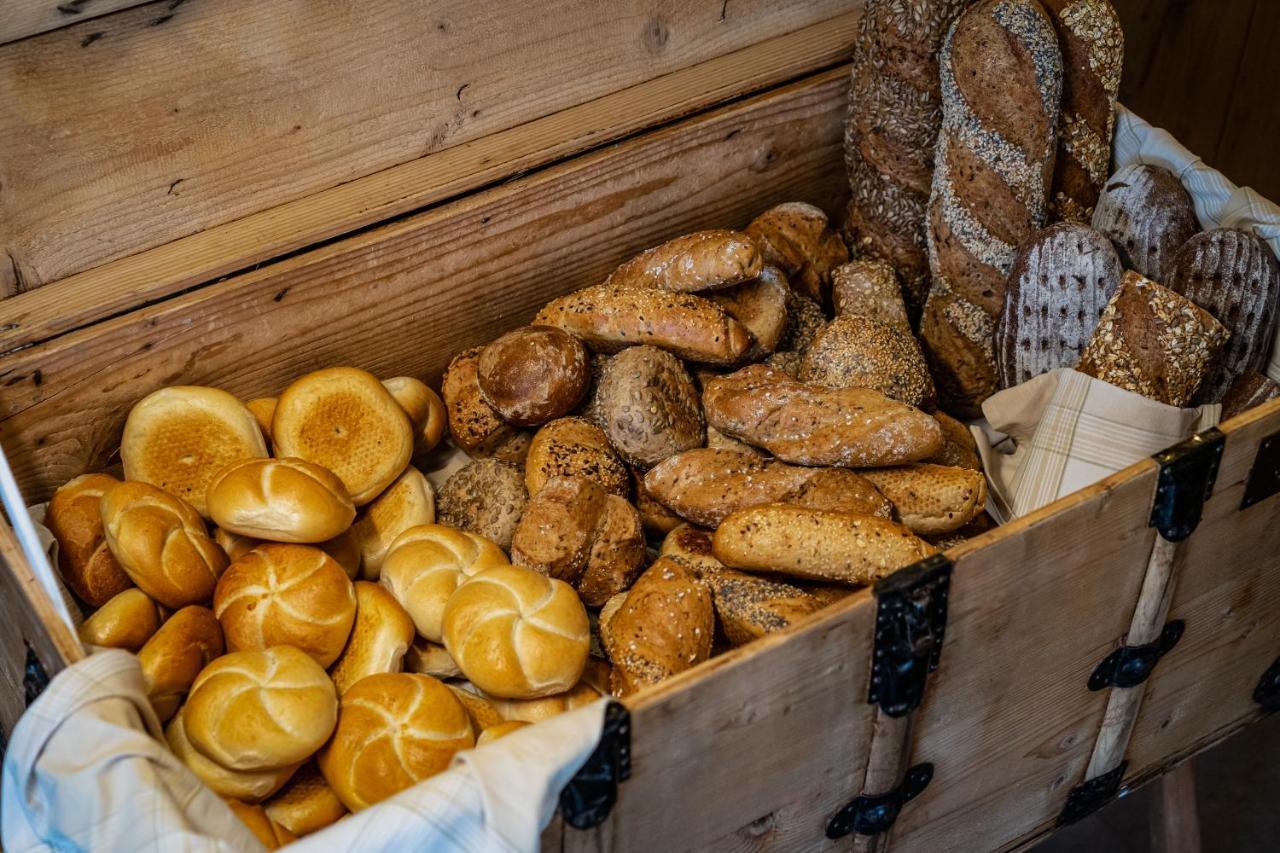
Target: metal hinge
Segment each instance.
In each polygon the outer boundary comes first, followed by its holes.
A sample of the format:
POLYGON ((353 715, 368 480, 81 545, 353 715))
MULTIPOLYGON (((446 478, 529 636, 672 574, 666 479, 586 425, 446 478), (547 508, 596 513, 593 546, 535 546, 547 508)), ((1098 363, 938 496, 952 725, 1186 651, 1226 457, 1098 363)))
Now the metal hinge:
POLYGON ((933 777, 934 767, 929 763, 923 763, 909 768, 902 783, 892 791, 883 794, 857 797, 835 814, 827 825, 826 834, 829 839, 838 839, 852 832, 862 835, 878 835, 888 830, 894 823, 903 805, 916 797, 925 789, 933 777))
POLYGON ((873 591, 877 601, 876 628, 868 701, 879 706, 888 715, 895 718, 904 716, 920 705, 928 673, 937 667, 945 632, 949 586, 952 564, 944 555, 937 554, 903 569, 876 584, 873 591))
POLYGON ((599 743, 592 754, 560 793, 560 810, 566 823, 576 829, 583 830, 597 827, 605 821, 617 801, 619 784, 630 777, 630 720, 628 710, 619 702, 610 702, 605 711, 605 719, 599 743))
POLYGON ((1126 688, 1137 686, 1147 680, 1158 661, 1176 645, 1184 633, 1186 623, 1181 620, 1173 620, 1166 624, 1160 636, 1153 643, 1137 646, 1123 646, 1109 654, 1094 670, 1088 681, 1088 690, 1097 691, 1112 686, 1126 688))
POLYGON ((1189 537, 1201 520, 1204 504, 1212 493, 1225 443, 1225 435, 1215 427, 1198 434, 1153 456, 1160 466, 1156 494, 1149 525, 1156 527, 1163 538, 1171 542, 1179 542, 1189 537))
POLYGON ((1263 674, 1253 694, 1253 698, 1262 708, 1265 713, 1274 713, 1280 711, 1280 658, 1277 658, 1263 674))
POLYGON ((23 679, 24 696, 26 707, 30 706, 49 684, 50 679, 45 668, 32 649, 28 644, 23 679))
POLYGON ((1124 772, 1128 762, 1122 762, 1118 767, 1093 779, 1086 781, 1072 789, 1057 823, 1059 827, 1074 823, 1092 814, 1113 800, 1119 791, 1124 772))
POLYGON ((1261 442, 1254 462, 1250 470, 1240 508, 1246 509, 1270 497, 1280 491, 1280 433, 1267 437, 1261 442))

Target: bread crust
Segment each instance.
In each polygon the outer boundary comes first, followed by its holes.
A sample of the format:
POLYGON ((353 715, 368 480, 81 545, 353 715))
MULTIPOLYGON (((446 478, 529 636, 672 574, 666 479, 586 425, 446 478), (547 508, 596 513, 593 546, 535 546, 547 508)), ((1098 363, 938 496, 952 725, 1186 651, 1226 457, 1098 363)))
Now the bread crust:
POLYGON ((608 362, 597 386, 595 409, 610 444, 627 463, 642 468, 648 468, 676 453, 702 445, 706 439, 702 407, 697 388, 683 364, 669 352, 645 345, 623 350, 608 362))
POLYGON ((695 292, 720 289, 743 283, 759 276, 762 266, 761 252, 749 236, 740 232, 722 229, 715 229, 696 232, 678 237, 643 252, 619 266, 607 279, 606 284, 632 288, 654 288, 675 292, 695 292))
POLYGON ((1160 166, 1148 164, 1132 164, 1119 170, 1106 181, 1092 216, 1092 226, 1111 239, 1124 267, 1160 283, 1169 283, 1175 258, 1180 248, 1201 230, 1190 195, 1175 175, 1160 166))
POLYGON ((589 351, 577 338, 561 329, 550 326, 527 326, 506 333, 483 348, 477 364, 477 378, 483 398, 505 421, 523 427, 535 427, 571 412, 582 399, 588 389, 590 374, 589 351))

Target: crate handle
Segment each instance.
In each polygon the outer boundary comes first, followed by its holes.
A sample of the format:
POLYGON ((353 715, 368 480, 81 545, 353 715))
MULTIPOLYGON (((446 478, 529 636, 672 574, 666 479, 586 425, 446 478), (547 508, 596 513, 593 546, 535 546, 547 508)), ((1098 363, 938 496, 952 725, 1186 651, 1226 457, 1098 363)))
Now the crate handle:
POLYGON ((56 613, 60 616, 74 636, 75 623, 63 597, 52 566, 36 532, 4 449, 0 445, 0 500, 10 521, 20 549, 20 554, 50 600, 56 613))

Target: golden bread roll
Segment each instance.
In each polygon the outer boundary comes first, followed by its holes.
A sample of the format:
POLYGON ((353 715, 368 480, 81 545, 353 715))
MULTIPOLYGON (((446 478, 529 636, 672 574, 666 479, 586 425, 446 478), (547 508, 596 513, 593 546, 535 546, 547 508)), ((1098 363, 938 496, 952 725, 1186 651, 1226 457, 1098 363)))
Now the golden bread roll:
POLYGON ((318 764, 330 786, 348 809, 357 812, 447 769, 455 753, 474 746, 474 734, 466 711, 450 690, 438 680, 420 674, 400 673, 369 676, 351 688, 342 698, 337 728, 332 739, 318 755, 318 764))
POLYGON ((787 275, 794 290, 824 305, 830 303, 830 281, 833 268, 848 261, 848 251, 840 237, 830 226, 826 213, 813 205, 802 202, 790 202, 777 205, 760 214, 746 227, 746 232, 760 248, 764 262, 778 267, 787 275))
POLYGON ((307 835, 333 824, 346 815, 348 811, 331 789, 314 761, 309 761, 300 768, 280 791, 264 805, 265 812, 273 821, 299 837, 307 835))
POLYGON ((359 547, 361 555, 361 576, 367 579, 377 580, 383 563, 393 541, 404 531, 416 526, 434 523, 436 519, 436 496, 433 487, 419 470, 410 466, 381 494, 362 511, 352 528, 352 534, 359 547))
POLYGON ((442 621, 446 602, 459 585, 469 577, 485 570, 510 564, 507 557, 497 545, 478 535, 437 524, 428 524, 409 529, 395 540, 383 564, 380 581, 411 616, 419 634, 434 642, 442 642, 442 621))
POLYGON ((101 511, 103 493, 120 482, 107 474, 87 474, 75 478, 58 489, 50 500, 44 521, 59 545, 57 564, 62 578, 79 599, 93 607, 101 607, 134 584, 111 552, 106 541, 101 511))
POLYGON ((640 515, 643 529, 646 534, 657 537, 664 536, 686 522, 683 518, 672 511, 652 495, 645 486, 645 473, 637 469, 631 469, 635 497, 634 504, 640 515))
POLYGON ((275 850, 297 840, 297 836, 272 820, 261 806, 244 803, 232 798, 224 798, 225 802, 240 821, 246 825, 262 845, 268 850, 275 850))
POLYGON ((149 596, 164 606, 174 609, 208 600, 218 579, 228 562, 225 553, 209 536, 203 519, 189 504, 154 486, 139 482, 123 482, 108 489, 102 498, 101 509, 105 536, 112 553, 133 582, 149 596))
POLYGON ((269 444, 271 439, 271 426, 277 401, 276 397, 263 397, 247 401, 245 405, 254 416, 258 423, 263 435, 269 444))
POLYGON ((79 627, 78 632, 82 642, 104 647, 125 649, 137 653, 162 624, 159 611, 156 603, 140 590, 132 588, 119 593, 86 619, 79 627))
POLYGON ((412 643, 405 656, 402 670, 431 676, 442 679, 460 677, 463 673, 443 645, 418 636, 412 643))
POLYGON ((487 538, 505 550, 509 550, 516 526, 525 509, 528 497, 519 465, 494 458, 476 459, 452 473, 440 488, 438 518, 440 522, 487 538))
POLYGON ((502 419, 498 412, 484 400, 478 381, 478 361, 483 348, 475 347, 457 354, 449 363, 442 380, 442 394, 446 409, 449 431, 454 443, 465 452, 474 456, 488 456, 519 434, 517 429, 502 419))
POLYGON ((976 442, 967 425, 938 410, 932 414, 941 427, 943 436, 943 445, 939 452, 925 461, 933 464, 965 468, 977 471, 981 471, 981 463, 977 450, 976 442))
POLYGON ((126 420, 120 450, 126 480, 151 484, 186 501, 202 515, 206 514, 205 500, 211 478, 229 464, 247 458, 266 457, 268 453, 263 434, 253 413, 235 397, 219 389, 195 386, 170 386, 151 393, 134 405, 126 420))
POLYGON ((384 380, 383 384, 405 411, 409 417, 414 430, 414 455, 418 456, 428 453, 438 446, 444 435, 447 423, 447 416, 445 406, 439 395, 420 380, 410 377, 402 376, 384 380))
POLYGON ((489 698, 490 703, 504 720, 534 723, 592 703, 603 695, 600 690, 582 680, 569 691, 545 697, 530 699, 509 699, 489 698))
POLYGON ((206 500, 209 515, 221 530, 269 541, 301 543, 319 543, 333 538, 347 529, 355 518, 355 508, 339 477, 321 466, 295 458, 244 459, 223 469, 211 482, 206 500))
POLYGON ((807 579, 854 584, 870 584, 933 553, 934 549, 903 526, 886 519, 779 504, 769 504, 736 511, 725 518, 713 535, 714 556, 727 566, 750 572, 774 572, 807 579))
POLYGON ((274 415, 272 431, 277 456, 300 458, 328 469, 339 477, 356 506, 366 505, 401 474, 410 461, 413 449, 413 428, 405 411, 387 389, 371 374, 355 368, 337 367, 313 372, 296 380, 281 394, 274 415))
MULTIPOLYGON (((350 579, 355 580, 359 573, 361 556, 358 545, 349 528, 330 540, 314 544, 316 547, 328 554, 344 569, 350 579)), ((258 539, 228 532, 215 527, 213 539, 226 553, 230 561, 234 562, 264 542, 258 539)))
POLYGON ((484 347, 477 362, 477 377, 483 399, 507 422, 523 427, 534 427, 565 415, 575 408, 587 392, 591 380, 590 355, 584 344, 571 334, 552 326, 526 326, 506 333, 484 347))
POLYGON ((600 427, 580 417, 565 417, 547 423, 534 435, 524 467, 525 483, 529 497, 535 496, 550 479, 560 476, 582 477, 596 482, 608 492, 623 498, 629 495, 627 468, 614 450, 600 427))
POLYGON ((359 581, 354 584, 357 606, 355 622, 346 647, 329 671, 340 695, 361 679, 369 675, 400 671, 405 655, 416 634, 412 620, 395 598, 384 588, 374 583, 359 581))
POLYGON ((755 340, 749 357, 762 357, 776 350, 785 332, 787 323, 787 300, 790 292, 786 277, 776 266, 765 266, 757 278, 726 290, 707 294, 708 298, 745 326, 755 340))
POLYGON ((162 723, 171 718, 201 671, 213 660, 221 655, 224 647, 221 629, 212 611, 202 606, 187 606, 174 613, 139 650, 138 657, 148 697, 162 723))
POLYGON ((191 745, 185 730, 183 709, 181 707, 165 728, 165 739, 170 749, 179 760, 218 795, 248 803, 260 803, 282 788, 298 768, 297 764, 262 771, 238 771, 225 768, 203 755, 191 745))
POLYGON ((225 768, 246 771, 268 770, 298 764, 315 753, 334 731, 338 706, 335 688, 325 671, 306 653, 290 646, 277 646, 263 650, 232 652, 210 663, 199 675, 191 689, 184 711, 185 731, 193 746, 202 754, 225 768))
POLYGON ((692 233, 675 238, 636 255, 615 269, 607 280, 608 284, 633 288, 654 288, 678 292, 691 292, 720 289, 754 279, 760 274, 762 267, 761 253, 754 241, 745 233, 724 229, 711 229, 692 233))
POLYGON ((589 623, 585 607, 571 586, 527 568, 506 565, 477 574, 460 585, 446 603, 443 621, 444 644, 467 678, 488 695, 503 698, 532 698, 565 692, 580 679, 590 647, 589 623))
POLYGON ((864 473, 894 505, 903 524, 914 533, 921 536, 936 536, 951 533, 965 526, 984 509, 986 498, 986 481, 982 472, 965 468, 928 464, 917 464, 895 468, 869 469, 864 473))
POLYGON ((342 568, 329 556, 317 548, 305 545, 266 543, 253 550, 230 566, 219 581, 214 595, 213 608, 223 628, 229 651, 261 650, 283 645, 292 646, 309 654, 324 668, 338 658, 346 644, 356 615, 356 598, 352 583, 342 568))
POLYGON ((491 727, 481 732, 476 740, 476 746, 480 746, 498 739, 530 724, 520 720, 508 720, 491 727))
POLYGON ((460 687, 450 684, 449 688, 465 709, 475 732, 480 733, 494 726, 502 724, 505 720, 493 706, 490 701, 460 687))

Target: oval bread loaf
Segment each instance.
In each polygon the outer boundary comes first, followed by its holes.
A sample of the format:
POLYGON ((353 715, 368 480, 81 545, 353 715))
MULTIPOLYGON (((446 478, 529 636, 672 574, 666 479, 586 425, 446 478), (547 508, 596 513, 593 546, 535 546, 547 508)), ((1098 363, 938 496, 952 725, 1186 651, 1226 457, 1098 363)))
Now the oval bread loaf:
POLYGON ((399 535, 410 528, 436 522, 436 496, 432 485, 418 469, 410 466, 373 501, 364 508, 352 527, 352 535, 359 548, 361 572, 364 579, 377 580, 390 545, 399 535))
POLYGON ((401 671, 404 658, 415 637, 415 629, 412 619, 390 592, 380 585, 364 581, 354 583, 356 602, 356 617, 346 647, 330 669, 330 675, 340 696, 363 677, 376 674, 401 671))
POLYGON ((877 391, 892 399, 917 407, 932 409, 937 404, 934 386, 920 344, 911 333, 864 316, 842 316, 826 324, 814 337, 801 360, 798 377, 802 381, 838 388, 865 388, 877 391))
POLYGON ((594 407, 610 444, 626 462, 646 469, 680 451, 702 446, 705 440, 705 425, 697 387, 682 363, 668 352, 648 346, 637 346, 620 352, 607 363, 597 385, 594 407))
POLYGON ((174 613, 139 650, 138 658, 148 696, 161 723, 171 718, 201 671, 214 659, 222 654, 224 646, 221 628, 212 611, 207 608, 193 605, 181 609, 174 613))
POLYGON ((161 625, 160 612, 155 603, 139 589, 131 588, 117 594, 91 615, 79 626, 78 635, 83 642, 104 647, 125 649, 137 653, 161 625))
POLYGON ((609 493, 625 498, 629 495, 628 469, 611 446, 604 432, 599 426, 579 417, 566 417, 549 422, 535 433, 525 464, 525 483, 529 497, 534 497, 550 479, 563 476, 581 477, 597 483, 609 493))
POLYGON ((986 479, 980 471, 963 468, 928 464, 917 464, 901 467, 868 470, 863 473, 893 504, 903 524, 912 532, 920 536, 937 536, 951 533, 963 527, 984 510, 986 498, 986 479))
POLYGON ((591 377, 589 352, 577 338, 561 329, 550 326, 529 326, 509 331, 483 348, 477 364, 477 377, 483 399, 507 422, 524 427, 534 427, 568 414, 577 406, 587 392, 591 377))
POLYGON ((319 543, 339 535, 350 526, 355 516, 355 508, 341 480, 329 470, 301 459, 277 458, 273 459, 249 459, 231 464, 216 475, 210 484, 206 502, 210 516, 219 528, 237 534, 276 542, 319 543))
POLYGON ((134 584, 111 552, 106 539, 101 511, 102 495, 120 481, 106 474, 87 474, 75 478, 60 487, 51 498, 46 512, 45 523, 58 543, 58 567, 61 577, 80 600, 93 607, 101 607, 134 584))
POLYGON ((1190 195, 1173 173, 1159 166, 1150 164, 1133 164, 1120 169, 1106 181, 1092 217, 1092 226, 1110 238, 1124 266, 1158 282, 1168 283, 1176 254, 1187 241, 1201 230, 1190 195))
POLYGON ((761 254, 756 244, 748 235, 734 231, 718 229, 696 232, 678 237, 645 251, 619 266, 608 278, 606 284, 634 288, 654 288, 678 292, 692 292, 717 289, 742 283, 758 276, 762 265, 761 254))

